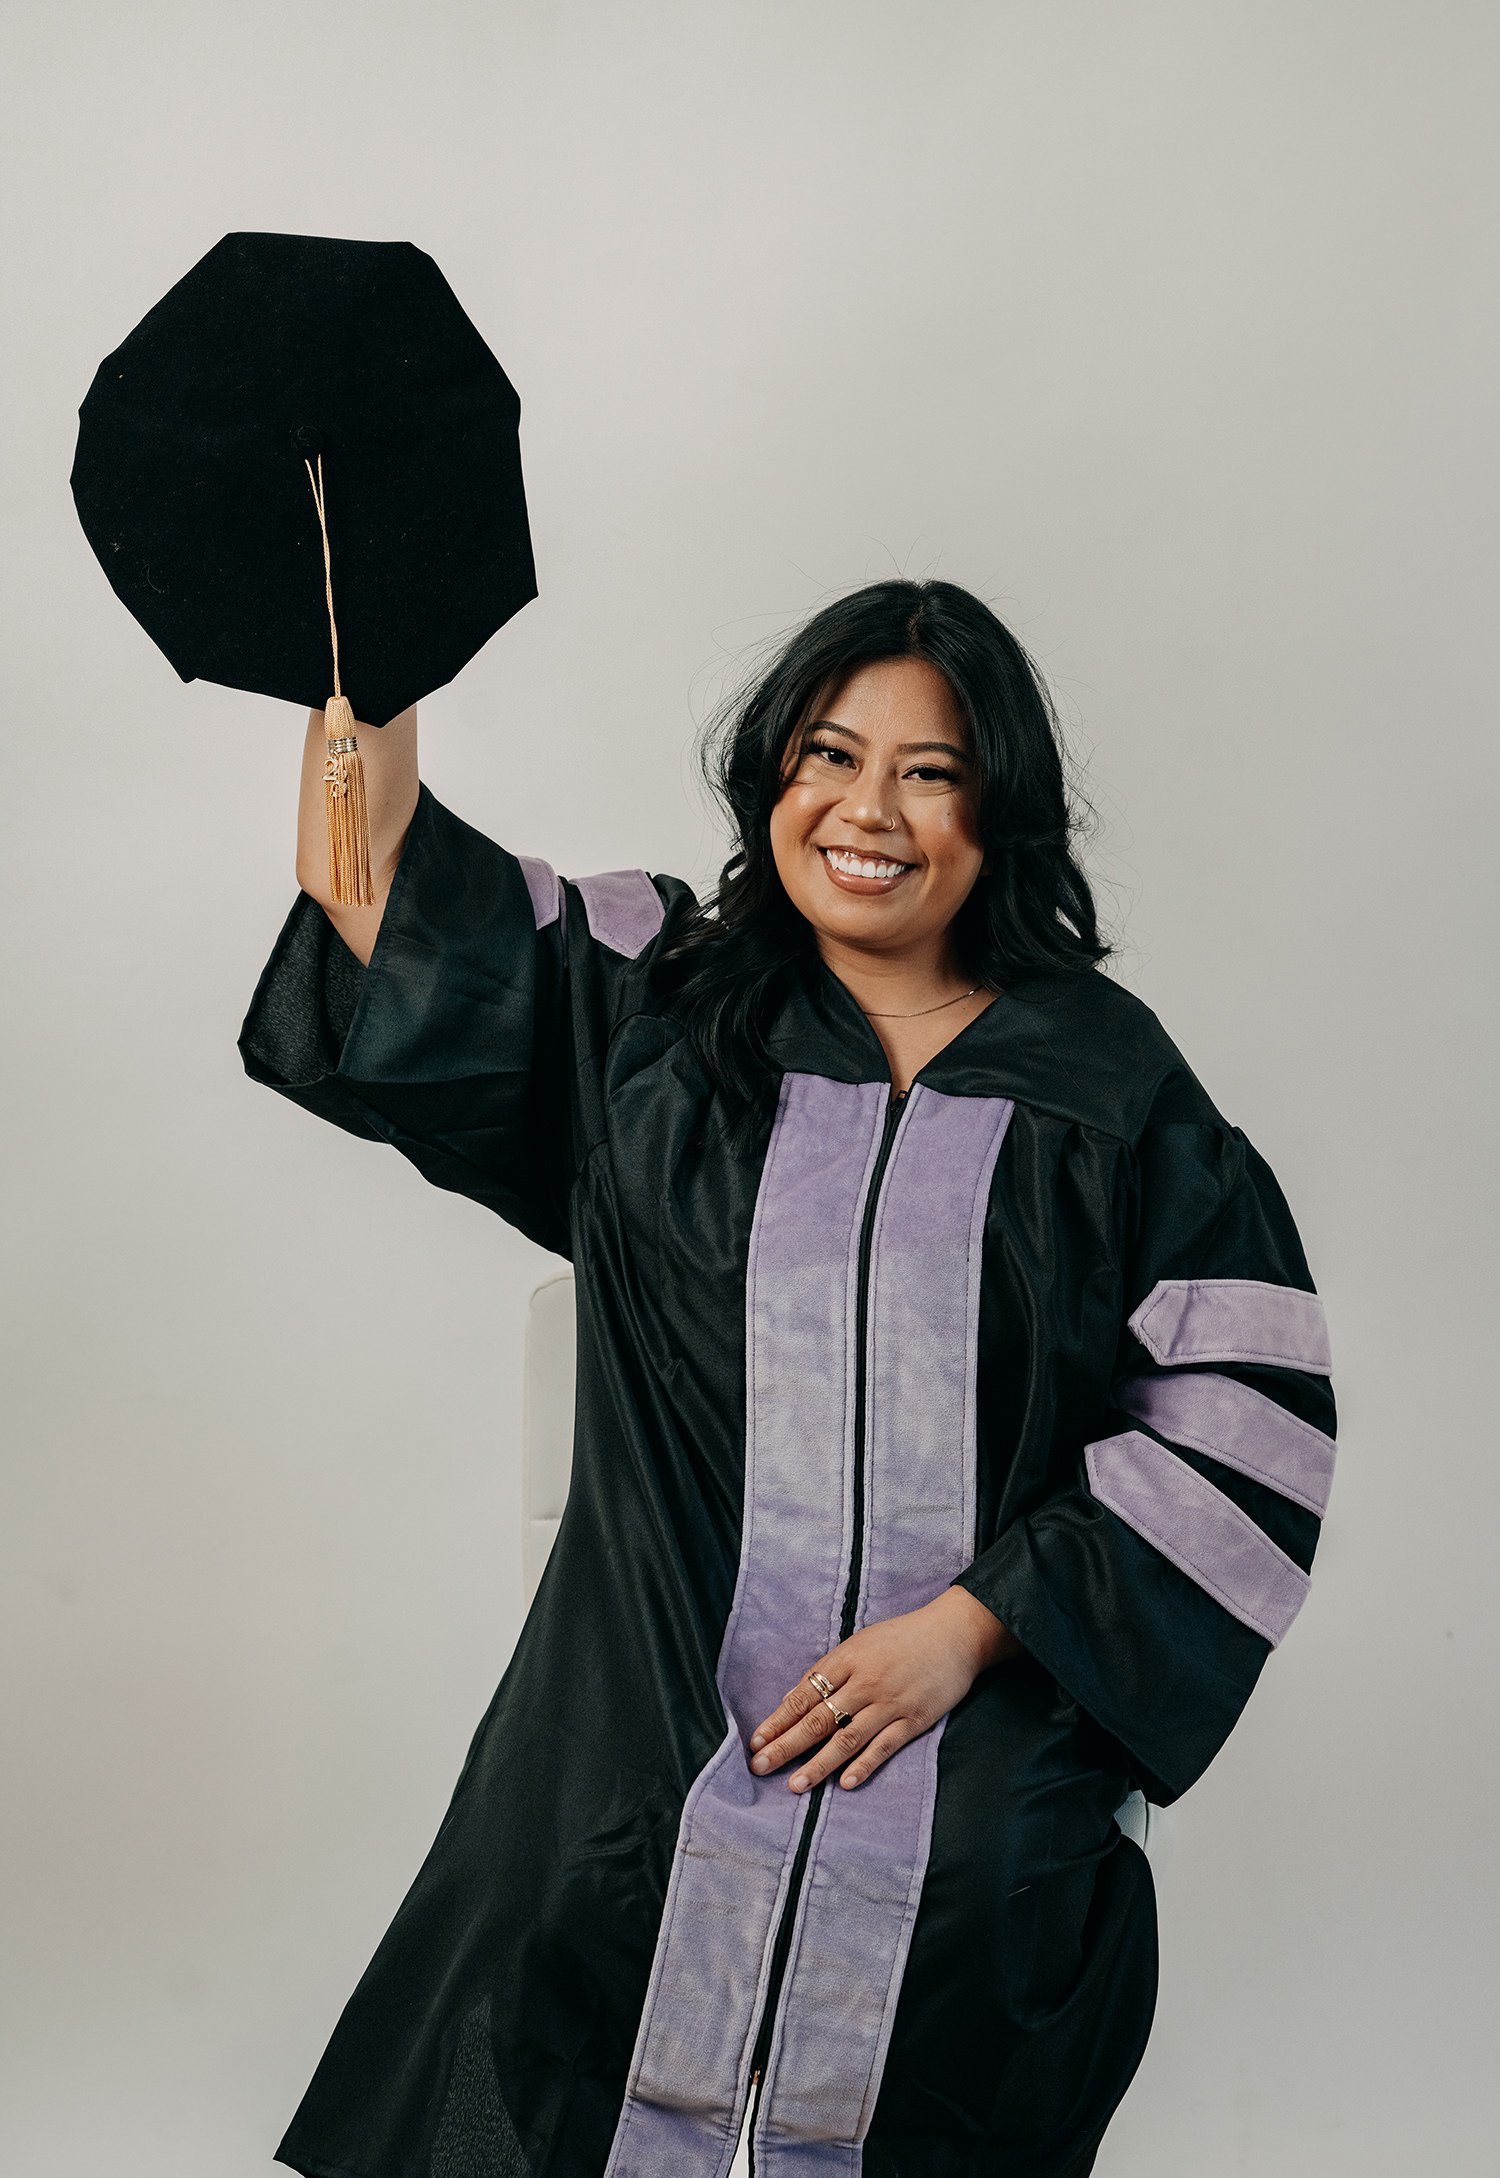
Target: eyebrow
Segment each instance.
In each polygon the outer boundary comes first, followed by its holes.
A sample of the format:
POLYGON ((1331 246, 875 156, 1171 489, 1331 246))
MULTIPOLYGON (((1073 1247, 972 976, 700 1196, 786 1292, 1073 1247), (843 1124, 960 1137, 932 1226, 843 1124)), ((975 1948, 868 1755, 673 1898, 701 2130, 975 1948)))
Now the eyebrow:
MULTIPOLYGON (((937 740, 898 743, 898 753, 941 752, 964 764, 970 764, 973 760, 963 749, 953 744, 937 740)), ((818 731, 832 732, 864 745, 867 738, 856 730, 829 719, 813 719, 804 730, 809 734, 818 731)))

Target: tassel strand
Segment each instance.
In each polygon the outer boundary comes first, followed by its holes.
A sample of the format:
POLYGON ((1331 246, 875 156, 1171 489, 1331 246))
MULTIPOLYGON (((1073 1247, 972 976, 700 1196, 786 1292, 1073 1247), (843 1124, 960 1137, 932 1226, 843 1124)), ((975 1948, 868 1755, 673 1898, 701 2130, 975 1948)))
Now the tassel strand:
POLYGON ((341 691, 338 638, 331 581, 331 554, 326 518, 321 452, 315 476, 311 462, 305 459, 320 524, 325 574, 325 595, 330 631, 334 693, 324 710, 327 753, 324 776, 331 898, 337 905, 374 905, 366 790, 352 707, 341 691))

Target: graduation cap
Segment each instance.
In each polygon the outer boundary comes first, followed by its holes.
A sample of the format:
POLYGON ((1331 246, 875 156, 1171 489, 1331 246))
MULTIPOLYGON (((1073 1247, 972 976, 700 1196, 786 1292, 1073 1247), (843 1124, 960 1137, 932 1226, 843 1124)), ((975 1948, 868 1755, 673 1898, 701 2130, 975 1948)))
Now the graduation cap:
POLYGON ((519 398, 432 258, 410 244, 233 232, 207 253, 100 365, 83 404, 71 483, 81 523, 113 589, 185 680, 203 678, 324 710, 328 742, 326 783, 333 896, 345 904, 373 900, 356 720, 378 727, 451 677, 537 591, 518 448, 519 398))

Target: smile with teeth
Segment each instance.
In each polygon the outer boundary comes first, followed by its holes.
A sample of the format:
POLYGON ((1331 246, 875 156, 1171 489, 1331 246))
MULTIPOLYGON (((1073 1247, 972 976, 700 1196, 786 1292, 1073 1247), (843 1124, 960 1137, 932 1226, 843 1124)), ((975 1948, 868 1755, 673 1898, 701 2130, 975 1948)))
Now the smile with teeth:
POLYGON ((845 849, 826 847, 819 849, 831 869, 846 877, 870 880, 890 880, 905 874, 913 865, 883 855, 861 854, 845 849))

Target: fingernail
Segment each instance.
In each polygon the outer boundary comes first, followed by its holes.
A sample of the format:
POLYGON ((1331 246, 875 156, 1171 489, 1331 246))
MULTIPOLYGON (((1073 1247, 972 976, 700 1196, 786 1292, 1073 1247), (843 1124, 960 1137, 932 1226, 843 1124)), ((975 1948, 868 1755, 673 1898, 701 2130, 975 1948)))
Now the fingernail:
POLYGON ((790 1781, 791 1789, 795 1792, 800 1792, 806 1789, 809 1783, 809 1778, 805 1774, 797 1773, 790 1781))
POLYGON ((841 1778, 841 1784, 848 1788, 853 1788, 863 1781, 860 1772, 847 1772, 841 1778))
POLYGON ((762 1747, 765 1743, 765 1735, 761 1732, 756 1732, 751 1738, 749 1743, 752 1750, 762 1747))
POLYGON ((754 1758, 751 1763, 752 1770, 758 1773, 763 1773, 770 1767, 769 1756, 761 1755, 754 1758))

